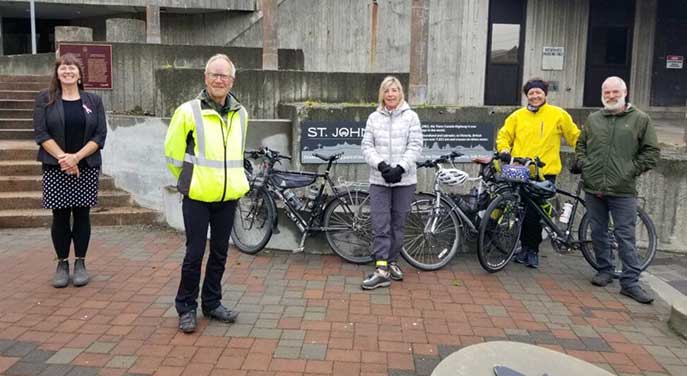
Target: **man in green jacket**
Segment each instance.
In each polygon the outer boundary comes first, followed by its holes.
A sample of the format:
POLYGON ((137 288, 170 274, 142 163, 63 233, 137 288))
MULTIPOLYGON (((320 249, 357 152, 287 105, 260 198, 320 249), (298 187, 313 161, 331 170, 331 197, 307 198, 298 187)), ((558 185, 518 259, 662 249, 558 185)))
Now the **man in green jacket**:
POLYGON ((648 115, 626 102, 627 88, 625 82, 618 77, 608 77, 602 85, 602 102, 605 108, 590 115, 584 125, 576 146, 575 153, 577 162, 573 169, 581 169, 584 186, 586 205, 591 221, 593 248, 600 267, 598 272, 591 282, 598 286, 606 286, 613 281, 613 266, 611 260, 610 241, 608 232, 609 212, 613 220, 615 238, 618 244, 618 252, 623 265, 623 271, 620 277, 621 293, 643 304, 650 304, 654 298, 639 286, 638 278, 641 272, 635 244, 635 221, 637 217, 637 197, 636 180, 639 175, 655 167, 660 153, 654 128, 648 115))

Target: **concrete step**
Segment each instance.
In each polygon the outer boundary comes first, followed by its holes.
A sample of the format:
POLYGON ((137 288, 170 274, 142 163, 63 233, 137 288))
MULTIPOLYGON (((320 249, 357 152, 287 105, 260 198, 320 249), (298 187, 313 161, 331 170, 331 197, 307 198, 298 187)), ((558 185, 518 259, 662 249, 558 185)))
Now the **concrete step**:
MULTIPOLYGON (((0 192, 0 208, 5 210, 26 209, 38 209, 42 208, 42 191, 16 191, 12 192, 0 192)), ((109 207, 125 207, 131 205, 131 197, 127 192, 118 190, 100 190, 98 193, 98 206, 109 207)))
MULTIPOLYGON (((42 191, 42 174, 33 176, 21 175, 0 176, 0 192, 31 191, 42 191)), ((99 179, 99 189, 104 190, 111 190, 115 189, 114 179, 112 177, 101 175, 99 179)))
POLYGON ((33 141, 15 140, 10 140, 8 141, 0 141, 0 161, 21 160, 34 160, 36 157, 38 146, 33 141))
POLYGON ((8 82, 0 84, 4 90, 25 90, 38 91, 48 89, 50 83, 46 82, 45 83, 39 82, 8 82))
POLYGON ((30 100, 34 100, 37 95, 40 92, 36 90, 0 90, 0 99, 17 99, 30 100))
POLYGON ((0 129, 0 140, 29 140, 34 139, 34 133, 33 129, 0 129))
POLYGON ((27 109, 32 110, 34 107, 35 100, 17 99, 0 99, 0 109, 27 109))
POLYGON ((33 121, 31 117, 25 119, 21 119, 5 118, 0 117, 0 129, 33 129, 33 121))
POLYGON ((12 119, 29 120, 33 120, 33 108, 29 109, 12 109, 0 108, 0 119, 12 119))
POLYGON ((29 175, 38 176, 42 175, 42 167, 40 162, 29 160, 18 160, 8 161, 0 160, 0 176, 9 176, 16 175, 25 176, 29 175))
POLYGON ((52 76, 46 75, 0 75, 0 83, 23 83, 30 82, 35 83, 35 82, 44 84, 44 85, 48 86, 52 76))
MULTIPOLYGON (((160 213, 147 209, 135 207, 96 207, 91 209, 91 224, 97 226, 120 225, 149 224, 158 223, 162 220, 160 213)), ((44 209, 32 209, 28 210, 0 210, 0 228, 49 227, 52 221, 52 214, 50 210, 44 209)))

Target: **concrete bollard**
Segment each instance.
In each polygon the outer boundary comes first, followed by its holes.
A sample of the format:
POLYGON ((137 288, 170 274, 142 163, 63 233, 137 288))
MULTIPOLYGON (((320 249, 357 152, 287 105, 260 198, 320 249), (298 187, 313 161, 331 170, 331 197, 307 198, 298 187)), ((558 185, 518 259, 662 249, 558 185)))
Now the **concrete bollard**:
POLYGON ((93 42, 93 32, 92 28, 85 27, 69 26, 56 26, 54 32, 55 30, 55 49, 57 52, 59 42, 93 42))
POLYGON ((687 298, 679 299, 674 301, 671 309, 670 317, 668 321, 668 324, 676 333, 684 338, 687 338, 687 298))

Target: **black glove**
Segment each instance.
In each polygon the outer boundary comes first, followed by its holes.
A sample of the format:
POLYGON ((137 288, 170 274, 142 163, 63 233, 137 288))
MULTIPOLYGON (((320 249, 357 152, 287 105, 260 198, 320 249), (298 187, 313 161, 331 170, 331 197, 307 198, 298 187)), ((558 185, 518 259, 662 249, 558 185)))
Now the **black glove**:
POLYGON ((582 172, 582 167, 580 161, 576 159, 573 163, 569 170, 571 174, 581 174, 582 172))
POLYGON ((379 163, 377 167, 379 171, 383 173, 387 170, 391 168, 391 166, 384 161, 383 161, 379 163))
POLYGON ((397 183, 401 181, 402 175, 405 171, 402 167, 397 165, 396 167, 390 168, 384 172, 382 172, 382 176, 385 180, 387 183, 392 184, 397 183))
POLYGON ((508 151, 502 151, 504 152, 500 152, 498 156, 498 159, 504 163, 510 163, 512 158, 510 152, 508 151))

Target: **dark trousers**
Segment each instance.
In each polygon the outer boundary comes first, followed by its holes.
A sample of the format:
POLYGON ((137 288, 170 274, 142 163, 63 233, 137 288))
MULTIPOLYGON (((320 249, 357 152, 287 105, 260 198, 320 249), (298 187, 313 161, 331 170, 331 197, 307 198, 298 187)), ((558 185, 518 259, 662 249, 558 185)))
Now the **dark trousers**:
POLYGON ((608 229, 609 219, 609 212, 612 218, 614 227, 614 236, 618 246, 618 255, 623 265, 620 281, 621 287, 628 288, 636 286, 641 272, 635 241, 635 229, 637 217, 637 199, 633 197, 611 197, 605 196, 600 198, 593 194, 586 193, 585 198, 586 208, 591 220, 592 242, 597 262, 600 267, 600 272, 611 273, 614 268, 611 258, 611 247, 608 229))
MULTIPOLYGON (((537 252, 539 251, 539 246, 542 241, 542 228, 540 220, 535 208, 534 208, 528 203, 525 211, 525 215, 521 232, 521 241, 522 249, 524 250, 528 249, 537 252)), ((556 175, 546 175, 544 178, 554 183, 556 179, 556 175)))
POLYGON ((182 266, 181 279, 175 301, 176 309, 179 315, 198 308, 197 302, 201 272, 201 267, 207 239, 208 224, 210 228, 211 234, 208 260, 207 261, 201 296, 203 310, 213 310, 221 304, 222 293, 221 282, 225 269, 228 251, 228 243, 233 223, 236 201, 232 201, 211 203, 203 202, 184 197, 182 205, 182 209, 186 234, 186 252, 182 266))
POLYGON ((73 240, 74 246, 75 256, 81 258, 86 256, 91 234, 90 211, 90 207, 74 207, 72 208, 53 209, 53 220, 51 228, 51 237, 58 259, 68 259, 70 251, 70 246, 73 240))
POLYGON ((414 195, 416 185, 389 187, 370 184, 369 191, 371 202, 371 216, 373 236, 373 252, 375 260, 393 262, 397 261, 403 244, 404 236, 404 229, 414 195))

